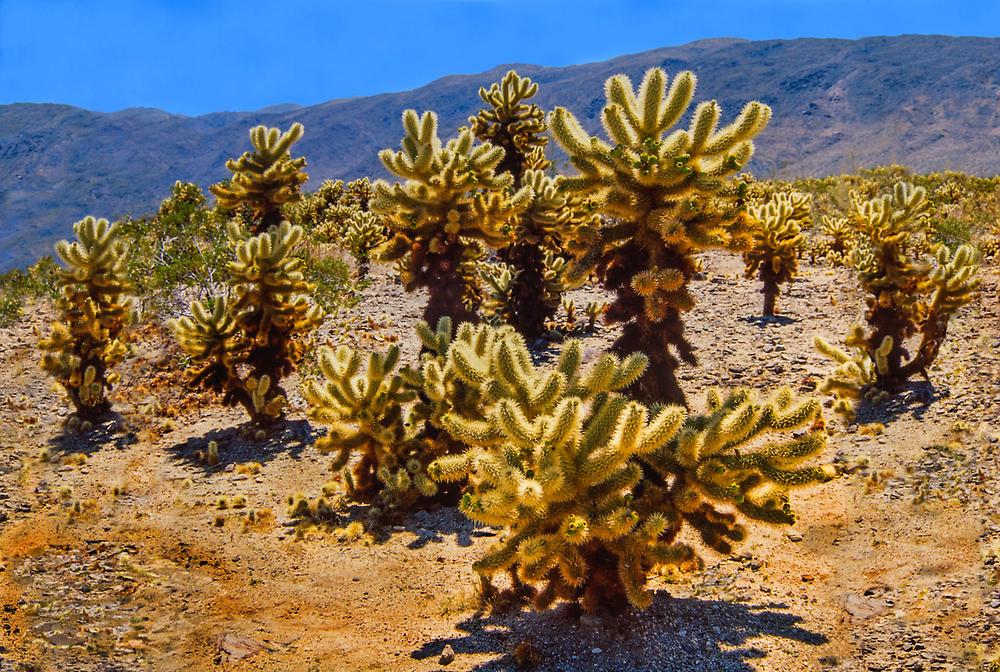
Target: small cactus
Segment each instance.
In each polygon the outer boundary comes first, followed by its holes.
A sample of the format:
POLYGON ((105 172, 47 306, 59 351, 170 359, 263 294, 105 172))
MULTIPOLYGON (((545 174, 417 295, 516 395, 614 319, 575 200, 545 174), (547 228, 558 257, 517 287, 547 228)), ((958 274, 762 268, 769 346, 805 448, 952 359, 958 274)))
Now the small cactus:
POLYGON ((61 294, 55 303, 61 316, 53 325, 48 336, 40 340, 39 346, 45 353, 41 360, 41 367, 52 376, 66 393, 75 410, 74 420, 81 431, 88 431, 94 421, 110 411, 112 405, 105 395, 118 380, 118 374, 112 369, 125 358, 127 351, 123 338, 125 328, 134 317, 134 301, 128 294, 130 286, 126 278, 127 248, 120 235, 120 225, 88 217, 73 225, 77 238, 76 242, 60 241, 55 248, 64 265, 57 273, 57 285, 61 294))
POLYGON ((763 282, 764 305, 762 315, 774 316, 781 283, 790 283, 797 273, 798 260, 805 238, 801 231, 810 218, 810 197, 793 192, 786 194, 776 194, 766 205, 750 209, 750 215, 756 224, 752 231, 752 241, 748 250, 744 252, 747 279, 756 276, 763 282))

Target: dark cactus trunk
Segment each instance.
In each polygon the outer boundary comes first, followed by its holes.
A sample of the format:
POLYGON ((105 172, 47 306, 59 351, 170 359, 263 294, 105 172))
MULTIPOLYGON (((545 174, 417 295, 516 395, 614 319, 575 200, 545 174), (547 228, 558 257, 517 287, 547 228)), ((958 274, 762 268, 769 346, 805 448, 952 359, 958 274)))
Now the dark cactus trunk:
POLYGON ((686 407, 686 398, 675 376, 681 361, 694 365, 698 364, 693 347, 685 337, 681 311, 670 307, 661 321, 653 321, 647 316, 643 297, 636 293, 631 283, 635 273, 651 267, 675 268, 690 280, 696 270, 690 257, 659 246, 658 259, 651 259, 650 247, 634 240, 620 249, 598 269, 604 280, 605 287, 615 291, 617 295, 605 315, 609 324, 624 323, 622 335, 612 346, 614 353, 624 356, 638 351, 649 357, 649 365, 643 375, 630 390, 636 400, 649 404, 678 404, 686 407))
POLYGON ((544 301, 545 290, 544 285, 544 255, 539 245, 526 242, 519 242, 501 251, 500 256, 503 261, 509 264, 518 271, 514 284, 512 300, 512 324, 519 332, 528 337, 536 337, 544 333, 546 321, 554 316, 556 308, 544 301))
POLYGON ((429 297, 421 318, 434 328, 442 317, 449 316, 455 329, 463 322, 478 322, 479 318, 476 312, 467 307, 466 300, 472 290, 468 285, 468 280, 460 273, 462 248, 457 245, 440 254, 428 253, 425 260, 425 273, 422 278, 422 284, 428 289, 429 297))
POLYGON ((762 291, 764 298, 762 314, 769 317, 775 315, 777 298, 778 298, 780 291, 779 285, 768 264, 761 268, 760 278, 763 283, 762 291))

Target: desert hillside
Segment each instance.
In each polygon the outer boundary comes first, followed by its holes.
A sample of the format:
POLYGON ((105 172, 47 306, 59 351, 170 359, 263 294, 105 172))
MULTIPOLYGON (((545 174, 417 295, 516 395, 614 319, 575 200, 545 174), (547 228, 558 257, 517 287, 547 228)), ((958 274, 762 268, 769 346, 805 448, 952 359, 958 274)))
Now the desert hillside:
MULTIPOLYGON (((518 63, 517 70, 541 83, 537 103, 547 110, 558 103, 576 113, 591 132, 598 128, 605 78, 622 71, 637 80, 648 67, 663 66, 670 74, 689 68, 699 76, 698 99, 718 99, 727 115, 735 114, 746 101, 758 99, 773 107, 775 119, 760 138, 750 170, 760 176, 802 177, 828 175, 891 163, 904 163, 917 171, 957 170, 980 175, 1000 174, 1000 75, 994 65, 1000 61, 1000 39, 933 36, 899 36, 853 40, 816 39, 761 41, 714 39, 615 58, 604 62, 560 68, 518 63)), ((399 113, 407 108, 438 110, 445 132, 460 126, 479 107, 478 88, 494 81, 510 66, 504 65, 484 73, 449 76, 412 91, 328 102, 308 107, 252 112, 221 112, 191 118, 149 108, 100 113, 59 105, 16 104, 0 106, 0 271, 25 264, 46 253, 72 222, 88 214, 110 218, 151 213, 176 179, 207 185, 225 178, 224 160, 245 145, 247 128, 258 123, 283 127, 300 120, 307 130, 301 146, 310 163, 311 189, 323 179, 383 175, 376 152, 399 143, 399 113)))

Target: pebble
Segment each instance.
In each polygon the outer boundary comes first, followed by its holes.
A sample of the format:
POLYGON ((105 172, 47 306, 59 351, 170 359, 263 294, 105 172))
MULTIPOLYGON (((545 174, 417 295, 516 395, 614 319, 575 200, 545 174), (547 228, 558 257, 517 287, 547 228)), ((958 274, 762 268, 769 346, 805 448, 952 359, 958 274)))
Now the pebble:
POLYGON ((451 645, 449 644, 444 646, 439 659, 439 663, 442 665, 448 665, 455 661, 455 653, 451 645))

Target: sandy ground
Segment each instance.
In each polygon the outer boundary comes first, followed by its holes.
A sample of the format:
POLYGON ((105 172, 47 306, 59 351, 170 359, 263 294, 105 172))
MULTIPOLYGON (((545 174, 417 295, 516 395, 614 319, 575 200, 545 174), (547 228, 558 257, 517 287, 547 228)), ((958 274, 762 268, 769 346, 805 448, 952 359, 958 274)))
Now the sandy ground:
MULTIPOLYGON (((981 300, 960 313, 929 383, 916 384, 898 400, 850 426, 834 419, 828 455, 848 472, 830 484, 799 493, 794 502, 801 519, 794 530, 758 528, 732 558, 705 553, 704 573, 654 578, 657 596, 651 609, 610 620, 576 618, 567 609, 487 615, 477 613, 473 561, 496 533, 476 528, 454 510, 422 511, 369 537, 340 540, 333 531, 296 531, 285 500, 295 492, 316 495, 330 478, 329 461, 311 446, 321 429, 309 426, 297 395, 289 424, 260 443, 243 438, 241 413, 180 391, 177 352, 163 335, 150 331, 124 366, 125 383, 115 394, 122 417, 87 440, 59 435, 65 409, 36 364, 36 330, 44 328, 45 308, 12 329, 0 330, 0 441, 0 671, 193 670, 508 670, 524 664, 543 670, 986 670, 1000 643, 1000 282, 995 265, 986 275, 981 300), (220 445, 220 464, 208 466, 198 456, 212 438, 220 445), (247 507, 219 509, 219 498, 245 496, 247 507), (872 421, 885 424, 881 435, 862 426, 872 421), (259 473, 239 465, 257 461, 259 473)), ((814 333, 836 340, 862 312, 860 297, 847 273, 808 265, 780 304, 788 318, 768 323, 755 318, 762 301, 756 283, 742 280, 738 258, 712 253, 696 286, 699 304, 687 320, 702 366, 682 368, 683 387, 697 404, 707 386, 749 385, 764 391, 783 384, 808 392, 829 366, 810 346, 814 333)), ((320 340, 373 347, 397 340, 411 359, 419 347, 412 335, 421 299, 403 294, 387 269, 377 269, 357 311, 327 321, 320 340)), ((602 348, 614 338, 614 330, 602 328, 587 337, 587 348, 602 348)), ((344 509, 341 524, 365 518, 364 506, 344 509)), ((581 291, 574 297, 581 307, 597 293, 581 291)))

